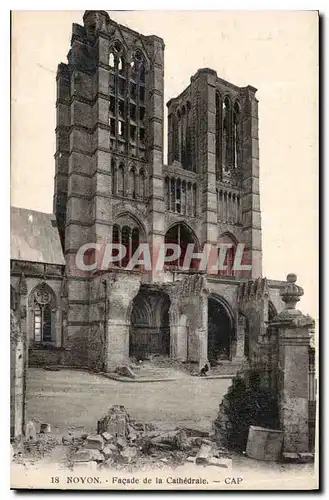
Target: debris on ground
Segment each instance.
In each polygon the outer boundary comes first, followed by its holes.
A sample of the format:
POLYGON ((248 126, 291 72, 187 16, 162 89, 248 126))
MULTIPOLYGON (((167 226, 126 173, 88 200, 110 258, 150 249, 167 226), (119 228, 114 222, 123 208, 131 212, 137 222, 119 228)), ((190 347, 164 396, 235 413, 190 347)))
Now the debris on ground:
POLYGON ((161 467, 182 465, 187 462, 191 462, 197 465, 231 468, 232 463, 227 451, 219 447, 210 433, 188 428, 179 428, 167 431, 157 429, 154 425, 138 422, 132 419, 123 406, 115 405, 109 409, 107 414, 97 422, 97 434, 85 436, 79 446, 72 440, 64 440, 75 449, 69 457, 69 461, 74 468, 76 464, 86 463, 89 461, 97 463, 99 467, 107 467, 123 469, 127 467, 131 469, 132 467, 139 468, 144 465, 161 467))
POLYGON ((129 377, 127 378, 135 379, 136 378, 136 374, 133 371, 130 366, 124 365, 120 366, 119 366, 115 369, 115 373, 124 377, 129 377))
POLYGON ((108 411, 97 423, 97 429, 95 433, 74 433, 69 432, 64 436, 53 436, 47 431, 49 424, 41 424, 39 435, 35 430, 35 426, 32 421, 28 423, 26 436, 19 442, 13 443, 12 450, 13 461, 17 463, 33 463, 53 453, 53 448, 58 447, 62 454, 62 461, 68 468, 85 467, 93 469, 97 467, 133 470, 147 468, 154 468, 175 467, 188 463, 206 467, 211 466, 231 468, 232 461, 227 451, 219 446, 214 436, 208 432, 189 428, 178 428, 171 430, 163 430, 150 423, 139 422, 131 418, 124 406, 114 405, 108 411))
POLYGON ((51 427, 49 423, 41 423, 40 426, 40 433, 47 434, 45 433, 50 433, 51 431, 51 427))

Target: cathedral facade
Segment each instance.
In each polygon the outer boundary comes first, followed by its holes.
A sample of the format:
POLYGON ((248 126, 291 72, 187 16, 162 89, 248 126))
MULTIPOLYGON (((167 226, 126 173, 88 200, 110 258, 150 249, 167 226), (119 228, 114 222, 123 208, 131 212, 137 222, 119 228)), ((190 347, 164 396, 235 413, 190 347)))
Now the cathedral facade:
POLYGON ((57 116, 54 195, 54 216, 21 209, 12 209, 12 235, 11 292, 13 308, 19 311, 29 344, 30 364, 60 364, 110 372, 120 365, 127 364, 130 358, 144 359, 153 354, 202 365, 219 361, 238 363, 247 360, 267 365, 271 362, 271 336, 267 324, 284 306, 279 293, 285 282, 266 279, 262 274, 262 253, 259 172, 258 105, 255 88, 251 86, 239 87, 220 78, 214 69, 205 68, 197 70, 186 89, 167 103, 168 127, 168 161, 164 164, 164 41, 155 35, 145 36, 112 21, 106 11, 85 11, 82 26, 74 24, 67 64, 59 63, 57 75, 57 116), (105 269, 95 268, 87 272, 76 266, 76 254, 85 243, 124 245, 126 256, 105 269), (142 242, 155 252, 165 244, 176 244, 181 250, 179 257, 159 270, 138 265, 128 270, 125 265, 142 242), (216 273, 200 270, 195 264, 186 270, 182 264, 187 248, 191 243, 199 254, 205 246, 228 245, 223 268, 216 273), (243 261, 249 269, 237 272, 234 265, 237 249, 243 243, 243 261))

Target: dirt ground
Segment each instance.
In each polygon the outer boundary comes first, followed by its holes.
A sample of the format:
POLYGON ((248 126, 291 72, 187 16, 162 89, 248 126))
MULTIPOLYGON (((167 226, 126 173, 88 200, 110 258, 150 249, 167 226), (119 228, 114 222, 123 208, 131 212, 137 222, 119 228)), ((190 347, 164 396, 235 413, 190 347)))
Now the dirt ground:
POLYGON ((29 368, 28 373, 28 381, 27 418, 40 422, 50 423, 53 432, 67 432, 68 428, 82 429, 86 432, 94 432, 98 421, 108 410, 114 404, 124 405, 128 412, 134 419, 146 422, 153 422, 162 427, 189 426, 204 430, 211 430, 211 423, 216 417, 219 405, 231 382, 231 379, 219 379, 207 380, 195 377, 183 378, 178 381, 150 382, 141 383, 127 382, 120 382, 108 379, 102 376, 78 370, 49 371, 37 368, 29 368))

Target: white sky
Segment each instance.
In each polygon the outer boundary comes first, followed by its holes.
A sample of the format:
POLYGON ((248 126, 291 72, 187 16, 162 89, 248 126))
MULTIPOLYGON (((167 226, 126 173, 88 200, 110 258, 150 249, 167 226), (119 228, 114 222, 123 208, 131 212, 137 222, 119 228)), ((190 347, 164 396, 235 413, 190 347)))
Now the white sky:
MULTIPOLYGON (((165 40, 165 102, 180 93, 189 83, 190 76, 200 67, 214 68, 219 76, 239 86, 252 85, 258 88, 260 139, 260 180, 263 238, 263 275, 272 279, 284 279, 290 271, 298 274, 298 284, 304 287, 305 294, 300 303, 300 309, 318 318, 318 92, 317 13, 309 11, 245 11, 215 11, 209 12, 183 11, 108 12, 114 20, 144 34, 156 34, 165 40)), ((70 40, 72 22, 82 24, 83 11, 20 11, 13 14, 12 73, 12 130, 11 201, 12 205, 48 212, 52 211, 55 140, 56 69, 59 62, 65 62, 70 40)))

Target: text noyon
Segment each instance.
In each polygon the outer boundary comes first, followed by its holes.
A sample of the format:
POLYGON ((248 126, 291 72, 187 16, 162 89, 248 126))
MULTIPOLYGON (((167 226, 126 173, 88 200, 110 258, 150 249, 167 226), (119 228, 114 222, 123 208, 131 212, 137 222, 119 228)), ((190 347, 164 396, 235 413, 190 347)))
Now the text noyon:
POLYGON ((214 244, 206 243, 203 247, 202 251, 195 251, 195 243, 188 243, 184 249, 179 245, 174 243, 167 243, 154 246, 147 243, 140 243, 133 252, 124 245, 120 243, 86 243, 80 247, 76 255, 76 267, 82 271, 89 272, 98 270, 105 271, 113 266, 118 265, 126 270, 132 270, 137 266, 142 267, 144 271, 152 271, 161 272, 168 266, 172 266, 179 262, 179 268, 184 271, 204 271, 210 273, 229 270, 228 260, 231 259, 230 265, 231 271, 250 271, 252 266, 243 262, 245 253, 245 246, 242 242, 235 246, 231 243, 222 243, 214 244))

